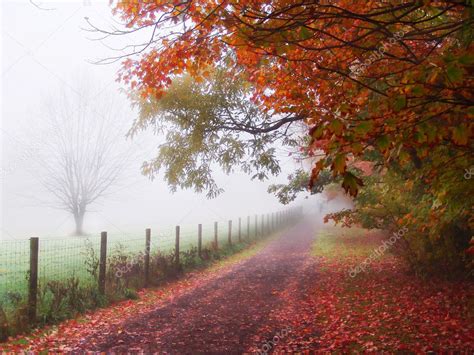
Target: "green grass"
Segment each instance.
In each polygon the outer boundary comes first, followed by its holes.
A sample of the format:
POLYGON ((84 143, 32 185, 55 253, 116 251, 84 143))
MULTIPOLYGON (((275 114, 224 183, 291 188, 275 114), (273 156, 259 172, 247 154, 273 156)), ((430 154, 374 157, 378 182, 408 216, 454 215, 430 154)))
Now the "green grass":
MULTIPOLYGON (((87 260, 91 259, 92 254, 99 255, 100 243, 99 233, 86 237, 40 238, 39 267, 39 282, 44 284, 49 281, 54 280, 61 281, 74 276, 80 279, 85 284, 92 282, 94 277, 88 271, 87 260)), ((30 254, 29 249, 29 239, 13 241, 0 241, 0 301, 7 309, 11 296, 26 296, 30 254)), ((133 234, 109 234, 107 252, 109 256, 119 252, 129 255, 132 259, 145 251, 145 232, 133 234)), ((175 228, 167 228, 156 234, 152 229, 151 248, 152 253, 158 251, 166 253, 175 249, 175 228)), ((182 226, 180 232, 180 251, 186 251, 197 246, 197 226, 182 226)), ((214 239, 214 230, 213 224, 203 225, 203 247, 209 245, 214 239)), ((219 222, 218 240, 220 248, 227 245, 228 234, 227 223, 219 222)), ((238 230, 236 221, 233 222, 232 238, 236 242, 238 230)), ((247 232, 246 221, 242 221, 242 238, 246 238, 247 232)), ((251 224, 250 233, 252 238, 255 234, 255 230, 251 224)))
POLYGON ((320 230, 312 247, 312 255, 317 256, 321 256, 332 259, 337 259, 351 257, 368 257, 378 245, 380 239, 377 233, 354 227, 348 228, 327 227, 327 228, 320 230))

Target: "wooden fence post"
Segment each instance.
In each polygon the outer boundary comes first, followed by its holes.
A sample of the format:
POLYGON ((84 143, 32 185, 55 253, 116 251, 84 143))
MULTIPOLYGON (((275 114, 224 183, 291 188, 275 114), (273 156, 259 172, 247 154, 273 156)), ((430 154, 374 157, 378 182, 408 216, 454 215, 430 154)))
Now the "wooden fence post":
POLYGON ((228 244, 231 245, 232 245, 232 220, 229 220, 228 225, 228 244))
POLYGON ((201 257, 202 257, 202 224, 198 224, 198 256, 201 257))
POLYGON ((106 270, 107 248, 107 232, 103 231, 105 232, 101 232, 100 254, 99 267, 99 276, 98 281, 99 293, 103 295, 105 294, 106 280, 106 270))
POLYGON ((240 244, 241 241, 241 219, 239 216, 238 223, 238 240, 240 244))
POLYGON ((215 249, 218 250, 218 222, 215 222, 214 225, 214 239, 215 249))
POLYGON ((144 262, 145 282, 145 287, 148 287, 149 285, 150 262, 151 241, 151 229, 147 227, 146 232, 145 249, 144 262))
POLYGON ((39 238, 35 237, 30 238, 30 267, 29 282, 28 305, 28 318, 31 324, 36 322, 37 301, 38 281, 38 271, 39 249, 39 238))
POLYGON ((180 226, 176 226, 176 230, 175 245, 175 263, 177 268, 179 268, 180 258, 180 226))

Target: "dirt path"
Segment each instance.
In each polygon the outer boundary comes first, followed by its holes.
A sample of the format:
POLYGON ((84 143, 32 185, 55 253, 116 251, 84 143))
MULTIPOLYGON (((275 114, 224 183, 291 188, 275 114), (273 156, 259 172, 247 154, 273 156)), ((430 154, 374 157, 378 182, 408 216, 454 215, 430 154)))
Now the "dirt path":
POLYGON ((300 224, 269 243, 262 251, 220 276, 185 294, 169 300, 154 310, 125 319, 122 324, 116 325, 111 329, 99 329, 72 347, 76 350, 123 352, 127 351, 173 353, 239 353, 261 349, 265 342, 278 334, 282 339, 290 326, 287 320, 277 320, 271 314, 290 303, 298 304, 298 299, 304 296, 304 283, 315 279, 316 273, 309 251, 314 234, 312 229, 306 224, 300 224))

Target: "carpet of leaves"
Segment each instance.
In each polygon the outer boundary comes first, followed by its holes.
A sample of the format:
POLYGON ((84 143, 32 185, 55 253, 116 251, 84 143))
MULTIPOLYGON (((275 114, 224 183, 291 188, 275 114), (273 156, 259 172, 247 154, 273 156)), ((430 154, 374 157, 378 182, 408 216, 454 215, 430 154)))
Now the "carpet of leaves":
POLYGON ((291 329, 290 335, 277 344, 276 351, 294 351, 315 350, 319 352, 338 351, 361 351, 365 352, 396 351, 423 353, 430 351, 454 351, 467 354, 474 352, 473 284, 465 281, 451 282, 441 279, 422 279, 410 273, 400 260, 388 253, 372 263, 370 268, 354 277, 349 276, 349 270, 362 262, 373 248, 379 246, 383 237, 379 234, 363 231, 341 238, 342 230, 334 229, 328 234, 323 234, 318 237, 314 251, 318 276, 315 283, 303 284, 307 297, 296 304, 288 297, 287 307, 273 316, 286 319, 291 329))

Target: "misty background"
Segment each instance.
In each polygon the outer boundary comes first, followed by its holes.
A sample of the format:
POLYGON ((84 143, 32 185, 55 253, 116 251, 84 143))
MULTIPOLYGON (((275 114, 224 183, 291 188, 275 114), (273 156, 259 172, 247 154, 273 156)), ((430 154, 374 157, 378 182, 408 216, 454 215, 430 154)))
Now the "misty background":
MULTIPOLYGON (((159 177, 153 181, 141 175, 140 167, 144 161, 153 157, 161 138, 147 132, 131 140, 124 137, 136 115, 116 78, 121 64, 96 65, 95 61, 118 54, 107 46, 121 47, 131 40, 125 36, 115 43, 92 40, 98 36, 84 30, 89 28, 86 18, 95 25, 108 27, 114 23, 108 1, 69 1, 55 2, 5 1, 1 2, 1 82, 1 200, 0 239, 17 239, 35 236, 69 236, 74 229, 74 219, 68 212, 52 208, 50 202, 51 196, 42 186, 40 180, 46 145, 50 133, 45 122, 47 102, 61 93, 73 99, 79 83, 86 81, 90 83, 90 97, 98 102, 112 96, 119 113, 116 118, 117 126, 124 131, 118 139, 121 151, 128 152, 134 158, 127 162, 123 178, 111 189, 109 194, 91 207, 85 216, 84 231, 94 235, 103 230, 120 234, 141 233, 149 226, 155 231, 178 224, 189 225, 271 212, 284 209, 274 196, 267 193, 268 184, 286 182, 286 176, 299 166, 286 152, 280 154, 282 171, 279 177, 262 182, 251 180, 249 176, 238 172, 226 176, 216 168, 215 174, 218 184, 226 191, 215 199, 209 200, 202 194, 186 191, 171 192, 168 186, 159 177)), ((305 203, 307 210, 322 211, 318 205, 324 198, 319 195, 306 199, 302 196, 291 204, 305 203)))

